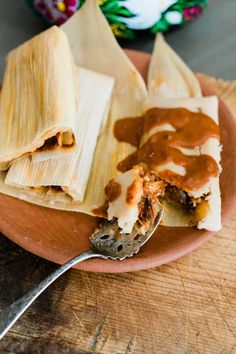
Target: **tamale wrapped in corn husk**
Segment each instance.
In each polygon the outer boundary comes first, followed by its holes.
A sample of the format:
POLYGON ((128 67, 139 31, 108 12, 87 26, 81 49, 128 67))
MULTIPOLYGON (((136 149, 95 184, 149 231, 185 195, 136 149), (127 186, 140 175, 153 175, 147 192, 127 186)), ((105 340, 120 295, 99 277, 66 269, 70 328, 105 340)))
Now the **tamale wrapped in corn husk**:
MULTIPOLYGON (((5 178, 6 174, 2 172, 1 176, 0 191, 31 202, 49 207, 60 209, 84 212, 93 215, 93 209, 101 206, 105 201, 104 187, 111 178, 119 174, 117 167, 118 162, 135 149, 128 144, 124 143, 120 143, 114 139, 113 132, 113 126, 115 121, 120 118, 128 116, 133 117, 141 114, 143 102, 147 96, 147 92, 145 84, 141 76, 123 51, 119 46, 107 22, 97 4, 95 0, 87 0, 80 11, 75 14, 62 28, 67 35, 75 62, 79 66, 113 77, 115 80, 115 85, 112 97, 109 116, 107 123, 102 125, 95 151, 91 170, 83 202, 71 201, 71 198, 62 198, 57 194, 49 191, 45 193, 45 189, 35 188, 26 190, 8 185, 3 182, 5 178)), ((93 97, 88 96, 86 104, 93 104, 93 97)), ((86 145, 82 147, 86 150, 86 145)))
MULTIPOLYGON (((207 156, 216 170, 220 172, 220 146, 218 135, 206 139, 201 145, 188 148, 178 145, 174 139, 174 135, 186 125, 186 119, 175 126, 169 123, 168 118, 159 123, 163 117, 167 117, 173 108, 186 109, 183 115, 178 118, 176 109, 171 122, 177 119, 185 119, 194 111, 199 119, 203 118, 218 131, 218 100, 216 96, 202 97, 201 89, 198 81, 193 73, 167 44, 162 36, 158 33, 148 73, 148 98, 144 101, 143 112, 143 122, 139 121, 142 126, 142 133, 136 153, 122 162, 124 174, 112 179, 105 188, 108 208, 107 212, 109 220, 117 218, 118 224, 127 234, 135 227, 142 231, 142 227, 148 226, 160 208, 164 209, 162 224, 168 226, 195 226, 215 232, 221 228, 221 201, 218 174, 212 174, 208 180, 196 188, 194 177, 190 174, 190 187, 184 189, 177 183, 182 179, 175 176, 184 176, 187 172, 186 162, 182 156, 186 156, 187 160, 199 162, 199 158, 207 156), (174 159, 173 151, 174 149, 181 158, 174 159), (149 172, 141 171, 144 166, 149 172), (127 198, 132 194, 132 202, 127 198), (139 164, 139 166, 130 165, 129 161, 133 164, 139 164), (158 163, 160 156, 162 163, 158 163), (152 166, 150 172, 148 164, 152 166), (150 125, 150 121, 156 124, 150 125)), ((117 135, 118 127, 122 127, 121 139, 125 140, 126 136, 123 129, 136 129, 130 120, 125 119, 115 130, 117 135)), ((185 134, 194 140, 194 132, 190 130, 185 134)), ((129 132, 127 141, 131 141, 129 132)), ((202 164, 203 168, 208 168, 206 164, 202 164)), ((196 121, 196 128, 200 124, 196 121)))
MULTIPOLYGON (((208 206, 205 211, 206 211, 204 218, 195 224, 200 228, 205 228, 212 231, 218 231, 221 227, 221 202, 219 184, 219 177, 212 177, 206 184, 197 190, 188 191, 188 195, 196 199, 206 196, 208 206)), ((218 101, 216 96, 203 97, 199 98, 167 98, 150 96, 146 103, 145 108, 148 109, 155 107, 162 108, 185 108, 193 112, 198 112, 200 108, 202 113, 210 117, 218 124, 218 101)), ((162 202, 164 204, 166 211, 163 217, 163 224, 170 226, 192 226, 193 214, 186 212, 185 208, 179 208, 163 199, 162 202)), ((212 157, 217 163, 220 170, 220 152, 221 150, 219 140, 215 138, 211 138, 202 145, 194 149, 178 148, 181 151, 186 155, 193 156, 207 155, 212 157)), ((174 173, 181 174, 181 171, 178 165, 160 166, 162 171, 169 170, 173 171, 174 173)), ((166 131, 168 130, 165 126, 162 131, 166 131)), ((147 135, 144 140, 148 139, 147 135)))
MULTIPOLYGON (((148 75, 148 97, 144 105, 144 110, 155 107, 164 108, 171 108, 182 107, 194 112, 200 111, 210 117, 219 125, 218 112, 218 100, 216 96, 206 97, 202 97, 200 85, 196 77, 180 58, 169 46, 165 41, 162 35, 158 34, 156 40, 148 75)), ((195 224, 200 229, 204 228, 215 232, 221 228, 221 199, 219 183, 219 176, 217 177, 212 177, 208 183, 198 190, 189 193, 194 197, 202 197, 206 196, 207 206, 204 217, 195 224)), ((164 202, 165 211, 162 223, 168 226, 189 226, 191 215, 187 214, 184 209, 173 207, 170 203, 164 202)), ((212 157, 216 162, 221 171, 220 160, 220 154, 221 148, 219 139, 211 138, 201 146, 191 151, 187 149, 182 149, 182 152, 188 155, 207 155, 212 157)), ((173 166, 174 172, 177 173, 176 166, 173 166)))
POLYGON ((6 169, 12 161, 24 155, 27 155, 41 148, 45 154, 49 150, 49 154, 53 154, 53 150, 57 147, 64 151, 75 146, 75 141, 74 135, 76 106, 75 95, 75 67, 72 56, 67 37, 62 30, 54 26, 18 47, 9 53, 7 57, 7 64, 4 76, 0 99, 0 119, 1 123, 0 138, 0 169, 6 169))
POLYGON ((82 201, 84 195, 88 180, 97 140, 101 125, 105 123, 108 115, 108 110, 114 82, 114 78, 85 69, 77 68, 77 79, 76 96, 78 104, 78 109, 76 115, 75 137, 77 142, 75 149, 61 157, 55 158, 40 162, 36 162, 29 157, 24 157, 13 163, 10 167, 5 180, 5 183, 10 185, 27 188, 40 188, 43 192, 48 193, 51 199, 55 197, 55 200, 68 201, 66 194, 70 195, 75 200, 82 201), (89 100, 92 96, 92 102, 89 100))

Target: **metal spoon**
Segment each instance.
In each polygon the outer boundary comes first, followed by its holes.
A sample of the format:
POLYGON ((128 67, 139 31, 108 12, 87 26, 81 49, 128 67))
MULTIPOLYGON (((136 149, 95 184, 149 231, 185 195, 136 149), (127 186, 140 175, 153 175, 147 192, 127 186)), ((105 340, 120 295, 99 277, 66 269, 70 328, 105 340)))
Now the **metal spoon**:
POLYGON ((163 209, 157 215, 154 223, 148 231, 143 235, 138 233, 138 231, 135 227, 130 234, 125 234, 121 233, 116 221, 115 219, 111 222, 106 221, 101 224, 99 228, 90 238, 91 246, 91 250, 83 253, 73 258, 59 268, 51 274, 36 287, 24 295, 22 297, 0 312, 0 341, 3 337, 14 324, 17 320, 29 307, 46 288, 51 284, 60 276, 72 267, 85 260, 92 258, 97 258, 118 260, 122 260, 127 257, 131 257, 138 252, 141 246, 144 245, 153 234, 159 224, 163 214, 163 209))

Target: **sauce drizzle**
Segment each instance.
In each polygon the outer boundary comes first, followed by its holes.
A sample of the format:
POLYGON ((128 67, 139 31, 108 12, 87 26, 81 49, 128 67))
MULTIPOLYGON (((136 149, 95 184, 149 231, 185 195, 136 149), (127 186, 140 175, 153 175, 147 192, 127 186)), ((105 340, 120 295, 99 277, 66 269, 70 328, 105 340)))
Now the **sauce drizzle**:
POLYGON ((105 188, 105 192, 108 202, 112 202, 116 200, 121 194, 121 185, 113 179, 111 180, 110 180, 108 184, 107 184, 105 188))
POLYGON ((185 168, 186 173, 182 176, 168 169, 157 172, 158 176, 167 182, 175 185, 179 188, 189 191, 197 190, 207 183, 211 177, 215 177, 219 175, 219 168, 215 160, 210 156, 205 154, 198 156, 186 155, 179 150, 178 147, 193 149, 202 145, 210 138, 215 138, 219 139, 219 126, 208 116, 200 112, 192 112, 184 108, 165 109, 161 108, 152 108, 142 116, 134 118, 125 118, 116 122, 114 129, 114 134, 117 140, 125 142, 137 147, 137 151, 133 153, 119 163, 117 167, 121 172, 125 172, 137 164, 144 164, 151 170, 155 171, 158 166, 172 162, 185 168), (140 146, 142 136, 154 128, 165 124, 170 124, 176 131, 160 131, 152 134, 143 145, 140 146))

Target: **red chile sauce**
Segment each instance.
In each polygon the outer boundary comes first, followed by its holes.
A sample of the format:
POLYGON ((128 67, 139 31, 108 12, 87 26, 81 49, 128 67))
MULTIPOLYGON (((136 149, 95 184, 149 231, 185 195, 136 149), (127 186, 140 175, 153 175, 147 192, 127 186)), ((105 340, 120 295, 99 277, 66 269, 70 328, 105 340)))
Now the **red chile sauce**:
POLYGON ((121 185, 113 179, 112 178, 105 188, 105 192, 108 202, 112 202, 116 200, 121 194, 121 185))
POLYGON ((109 202, 112 202, 116 200, 121 194, 121 185, 113 179, 109 181, 105 188, 106 199, 107 199, 105 203, 101 206, 97 208, 92 210, 93 214, 99 217, 106 218, 108 217, 108 213, 107 213, 109 202))
POLYGON ((134 118, 125 118, 117 121, 114 128, 114 135, 118 141, 126 142, 137 147, 137 151, 130 155, 118 164, 117 168, 123 173, 138 164, 143 163, 151 170, 155 170, 157 166, 172 162, 185 168, 186 174, 182 176, 169 170, 158 172, 158 176, 168 182, 174 184, 179 188, 189 191, 197 190, 207 183, 211 177, 218 176, 219 172, 218 166, 215 160, 209 155, 189 156, 182 153, 177 147, 180 147, 192 149, 200 146, 210 138, 215 138, 219 139, 219 126, 208 116, 200 112, 192 112, 184 108, 165 109, 161 108, 151 108, 142 116, 134 118), (173 126, 176 131, 165 131, 153 133, 144 144, 140 146, 141 137, 155 127, 165 124, 169 124, 173 126))

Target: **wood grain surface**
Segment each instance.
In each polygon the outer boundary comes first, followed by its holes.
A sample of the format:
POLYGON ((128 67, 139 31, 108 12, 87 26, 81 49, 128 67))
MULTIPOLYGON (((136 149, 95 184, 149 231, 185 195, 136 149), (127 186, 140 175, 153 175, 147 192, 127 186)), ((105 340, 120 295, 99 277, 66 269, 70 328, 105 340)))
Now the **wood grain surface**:
MULTIPOLYGON (((118 353, 145 353, 149 354, 164 353, 236 353, 236 211, 220 232, 196 251, 172 263, 153 269, 135 273, 117 274, 97 274, 71 270, 50 287, 32 306, 0 343, 0 353, 40 353, 44 354, 61 353, 118 353)), ((55 265, 28 253, 1 236, 0 241, 0 309, 9 304, 41 280, 54 269, 55 265)), ((204 76, 228 105, 236 117, 236 82, 228 82, 204 76)))

